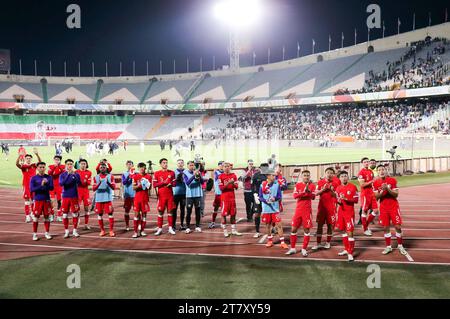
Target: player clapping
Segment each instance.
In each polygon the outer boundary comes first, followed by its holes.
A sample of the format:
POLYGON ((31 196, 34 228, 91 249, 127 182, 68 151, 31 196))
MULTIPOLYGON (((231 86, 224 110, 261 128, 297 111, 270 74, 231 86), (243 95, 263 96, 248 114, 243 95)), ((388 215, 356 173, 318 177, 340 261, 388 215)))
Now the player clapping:
POLYGON ((72 233, 74 237, 79 237, 77 230, 78 225, 79 209, 80 211, 78 196, 78 186, 80 183, 80 175, 75 172, 74 167, 74 161, 68 158, 65 162, 65 170, 59 177, 59 183, 62 188, 62 202, 61 209, 64 227, 65 231, 64 238, 69 238, 69 214, 72 214, 72 219, 73 229, 72 233))
POLYGON ((129 214, 133 206, 135 194, 132 183, 133 179, 132 178, 135 172, 134 165, 133 161, 129 160, 126 163, 126 171, 122 175, 123 197, 124 201, 123 206, 125 211, 124 216, 126 231, 129 231, 129 224, 130 218, 129 214))
POLYGON ((80 159, 79 162, 80 168, 76 172, 80 177, 80 183, 78 186, 78 193, 79 203, 84 205, 84 229, 89 230, 90 228, 89 224, 89 220, 90 212, 89 213, 90 199, 89 188, 92 182, 92 172, 88 168, 88 162, 84 159, 80 159))
POLYGON ((157 221, 157 230, 155 234, 157 236, 161 235, 162 231, 163 223, 163 216, 165 211, 167 210, 169 228, 168 232, 172 235, 176 234, 173 226, 173 222, 174 214, 176 214, 176 207, 174 203, 174 198, 172 188, 176 185, 176 181, 175 174, 172 170, 168 170, 168 160, 165 158, 161 158, 159 162, 161 166, 161 170, 155 172, 153 178, 153 186, 157 191, 158 202, 157 203, 158 216, 157 221))
POLYGON ((386 248, 383 252, 384 255, 388 254, 393 251, 391 244, 391 236, 392 238, 390 227, 392 223, 396 231, 396 236, 398 244, 398 248, 401 254, 407 255, 407 252, 403 246, 402 221, 399 204, 397 199, 399 195, 399 192, 396 179, 391 177, 387 176, 387 170, 383 165, 379 165, 377 168, 379 178, 373 184, 373 188, 375 193, 375 197, 380 201, 380 222, 384 229, 384 235, 386 244, 386 248))
POLYGON ((43 162, 39 162, 36 164, 37 168, 37 174, 31 178, 30 185, 30 191, 34 193, 34 202, 32 215, 33 227, 33 240, 36 241, 39 239, 37 234, 39 219, 42 214, 44 218, 45 236, 46 239, 53 239, 49 232, 50 226, 50 216, 52 209, 50 198, 50 191, 53 190, 53 178, 45 173, 46 164, 43 162))
POLYGON ((110 237, 115 237, 114 229, 113 204, 112 206, 113 196, 113 191, 115 187, 114 177, 108 172, 108 167, 106 163, 102 163, 98 165, 99 173, 94 179, 93 191, 95 192, 95 211, 98 216, 98 221, 101 231, 99 235, 102 237, 106 235, 103 219, 103 214, 107 214, 109 219, 109 233, 110 237))
POLYGON ((315 192, 316 188, 315 184, 310 181, 310 172, 306 170, 302 172, 302 182, 297 183, 293 195, 297 202, 297 204, 294 216, 292 220, 292 227, 290 239, 291 247, 289 251, 285 254, 291 255, 296 253, 297 230, 303 225, 304 235, 303 245, 301 252, 302 256, 306 257, 308 256, 307 249, 310 239, 310 230, 312 227, 312 202, 315 198, 315 192))
POLYGON ((221 197, 222 219, 222 228, 224 232, 224 237, 230 237, 226 227, 226 217, 230 215, 231 230, 231 234, 237 236, 242 236, 242 234, 237 231, 236 226, 236 207, 235 190, 238 189, 238 179, 236 175, 231 172, 231 167, 230 163, 226 162, 223 164, 224 172, 218 177, 219 181, 219 187, 222 193, 221 197))
POLYGON ((149 202, 149 192, 151 188, 151 175, 146 172, 146 163, 138 163, 138 172, 132 175, 133 183, 133 190, 135 191, 134 204, 134 233, 132 238, 136 238, 140 236, 146 236, 145 230, 147 213, 150 211, 149 202))

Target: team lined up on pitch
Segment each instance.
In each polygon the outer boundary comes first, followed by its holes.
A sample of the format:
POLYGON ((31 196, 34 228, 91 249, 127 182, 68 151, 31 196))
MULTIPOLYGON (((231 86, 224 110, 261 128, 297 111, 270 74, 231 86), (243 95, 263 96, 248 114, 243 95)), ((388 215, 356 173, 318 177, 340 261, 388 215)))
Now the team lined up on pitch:
MULTIPOLYGON (((241 236, 236 227, 236 200, 235 193, 241 180, 244 187, 244 197, 248 222, 255 221, 255 238, 261 237, 260 222, 264 223, 267 237, 266 248, 274 247, 273 234, 278 233, 281 249, 288 249, 286 255, 296 254, 297 232, 301 226, 304 232, 301 255, 307 257, 310 238, 310 231, 313 226, 312 215, 312 201, 320 196, 317 214, 317 243, 311 250, 331 249, 331 241, 334 231, 341 233, 344 249, 338 255, 347 257, 349 261, 354 261, 355 239, 355 204, 361 201, 364 235, 372 236, 369 226, 379 212, 379 220, 384 229, 386 247, 382 254, 389 254, 393 249, 391 245, 391 224, 394 228, 400 254, 408 255, 403 245, 402 222, 398 200, 399 192, 396 179, 389 176, 386 167, 381 165, 374 169, 369 167, 369 158, 362 159, 362 168, 358 175, 361 191, 349 181, 349 174, 345 171, 336 172, 332 167, 326 169, 324 178, 315 183, 311 180, 310 171, 304 170, 301 175, 301 180, 295 186, 293 196, 297 203, 291 223, 290 246, 286 244, 281 220, 283 193, 288 185, 281 172, 281 164, 271 168, 264 162, 258 170, 251 159, 239 178, 232 172, 233 166, 230 162, 219 162, 212 179, 206 178, 206 171, 194 161, 189 161, 185 169, 183 160, 178 160, 174 171, 168 169, 168 160, 164 158, 159 161, 161 169, 154 172, 144 163, 138 163, 136 170, 132 161, 126 161, 126 170, 121 177, 125 224, 126 230, 130 231, 130 211, 134 210, 132 238, 146 236, 147 215, 150 211, 150 190, 154 187, 157 197, 157 228, 154 235, 159 236, 163 231, 163 216, 167 212, 168 233, 175 236, 177 231, 191 232, 191 215, 195 212, 195 223, 194 232, 202 232, 201 221, 203 214, 205 193, 213 188, 215 194, 212 218, 208 228, 215 228, 217 216, 220 211, 224 237, 241 236), (323 228, 327 224, 326 243, 322 242, 323 228), (228 232, 227 217, 232 231, 228 232), (178 215, 180 219, 178 230, 176 224, 178 215)), ((33 164, 33 156, 29 154, 19 156, 15 164, 23 172, 23 197, 25 201, 26 222, 33 222, 33 240, 40 240, 37 233, 40 216, 44 219, 45 239, 52 239, 49 223, 59 221, 64 224, 64 238, 79 237, 78 228, 80 223, 84 221, 84 229, 90 230, 89 219, 91 212, 95 211, 100 229, 100 236, 107 236, 103 216, 107 215, 109 223, 109 236, 115 237, 113 199, 116 186, 111 166, 105 159, 96 166, 96 177, 88 168, 88 163, 84 158, 76 162, 67 158, 62 165, 62 156, 54 155, 54 164, 47 167, 35 149, 37 162, 33 164), (92 207, 90 200, 90 190, 94 192, 92 207), (80 215, 80 205, 83 205, 84 215, 80 215), (57 205, 55 213, 52 197, 57 205), (72 220, 72 233, 68 228, 72 220)))

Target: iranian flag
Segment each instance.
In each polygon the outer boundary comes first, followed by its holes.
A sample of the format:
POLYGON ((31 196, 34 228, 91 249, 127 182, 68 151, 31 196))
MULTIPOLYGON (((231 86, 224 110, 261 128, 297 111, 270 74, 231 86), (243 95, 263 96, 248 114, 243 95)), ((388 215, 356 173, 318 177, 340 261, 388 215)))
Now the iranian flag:
POLYGON ((97 116, 93 115, 89 116, 68 116, 46 115, 26 115, 22 116, 14 115, 0 115, 0 139, 7 140, 42 140, 48 137, 59 137, 63 138, 73 136, 78 136, 82 139, 117 139, 126 129, 133 120, 134 116, 126 116, 122 117, 114 116, 97 116))

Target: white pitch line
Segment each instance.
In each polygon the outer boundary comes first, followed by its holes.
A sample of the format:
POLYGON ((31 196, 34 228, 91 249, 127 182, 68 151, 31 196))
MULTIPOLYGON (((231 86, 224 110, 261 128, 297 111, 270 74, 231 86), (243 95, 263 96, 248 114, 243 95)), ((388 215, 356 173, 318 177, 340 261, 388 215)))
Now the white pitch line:
MULTIPOLYGON (((244 255, 222 254, 201 253, 177 252, 169 252, 146 250, 115 249, 95 248, 83 248, 71 246, 56 246, 48 245, 26 244, 4 243, 0 241, 0 245, 8 246, 37 247, 56 249, 75 250, 85 250, 100 251, 119 252, 134 253, 155 254, 178 255, 204 256, 211 257, 220 257, 241 258, 258 259, 281 260, 293 260, 305 262, 320 261, 343 262, 347 262, 347 259, 327 258, 316 258, 312 257, 307 259, 299 257, 295 257, 259 256, 244 255)), ((411 262, 371 260, 355 259, 355 262, 360 263, 396 264, 411 264, 411 262)), ((435 265, 450 266, 450 263, 441 263, 419 262, 414 261, 414 264, 421 265, 435 265)))

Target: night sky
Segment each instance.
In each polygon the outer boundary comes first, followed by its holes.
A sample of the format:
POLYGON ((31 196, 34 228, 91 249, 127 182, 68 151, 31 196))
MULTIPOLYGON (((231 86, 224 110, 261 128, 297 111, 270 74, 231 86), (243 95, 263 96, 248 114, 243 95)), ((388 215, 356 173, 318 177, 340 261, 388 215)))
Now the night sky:
MULTIPOLYGON (((91 76, 91 62, 95 62, 96 76, 105 76, 105 62, 108 61, 109 75, 119 75, 119 61, 123 61, 123 74, 132 75, 132 62, 136 60, 136 75, 146 75, 146 60, 149 60, 149 74, 160 74, 160 59, 163 63, 163 73, 173 73, 173 60, 175 59, 177 73, 186 72, 186 59, 189 58, 189 71, 199 71, 200 57, 203 57, 203 70, 210 70, 215 56, 216 66, 227 64, 228 29, 214 18, 212 9, 217 0, 166 0, 162 1, 122 0, 107 1, 103 0, 59 0, 25 1, 3 1, 0 10, 0 48, 11 50, 12 73, 19 73, 19 59, 22 59, 22 74, 34 74, 34 60, 38 60, 38 75, 49 75, 49 61, 52 60, 52 75, 63 75, 63 62, 67 61, 67 75, 78 75, 78 60, 82 63, 82 76, 91 76), (66 26, 66 8, 71 2, 81 6, 81 29, 70 30, 66 26)), ((444 22, 448 0, 418 1, 398 0, 394 1, 328 0, 262 0, 265 6, 264 20, 252 30, 242 35, 242 66, 251 65, 254 50, 257 64, 267 64, 267 50, 271 48, 271 62, 282 60, 282 46, 286 46, 286 59, 297 57, 297 42, 301 43, 301 56, 312 53, 312 37, 316 42, 316 52, 328 50, 328 35, 332 36, 332 50, 341 46, 341 31, 345 34, 345 45, 352 45, 354 41, 354 28, 358 29, 358 42, 367 41, 366 6, 372 3, 380 4, 386 27, 386 36, 397 33, 397 17, 402 21, 401 31, 412 30, 414 12, 416 12, 416 28, 428 26, 428 12, 432 14, 432 25, 444 22)), ((382 29, 371 30, 371 38, 381 38, 382 29)))

